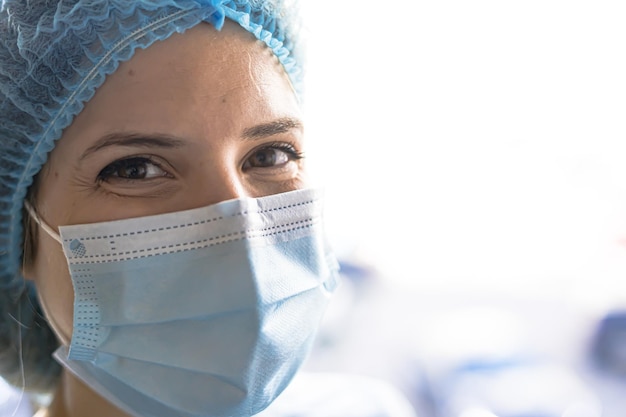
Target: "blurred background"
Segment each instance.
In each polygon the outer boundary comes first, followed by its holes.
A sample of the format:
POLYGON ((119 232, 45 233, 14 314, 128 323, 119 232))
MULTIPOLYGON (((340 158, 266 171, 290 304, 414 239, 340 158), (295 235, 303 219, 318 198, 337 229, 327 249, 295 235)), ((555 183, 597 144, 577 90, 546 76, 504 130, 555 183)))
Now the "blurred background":
MULTIPOLYGON (((310 167, 326 191, 327 230, 342 264, 343 282, 324 321, 315 351, 306 366, 309 370, 348 372, 384 378, 404 393, 421 417, 624 417, 626 406, 626 121, 626 4, 622 1, 584 0, 477 0, 439 1, 303 0, 309 48, 306 106, 310 167)), ((0 388, 0 405, 18 402, 22 394, 0 388)))
POLYGON ((306 29, 309 39, 308 89, 306 96, 308 163, 326 190, 327 230, 343 266, 344 283, 327 317, 317 349, 307 366, 313 370, 341 370, 386 378, 403 391, 423 417, 622 417, 626 408, 626 8, 626 3, 615 1, 427 1, 405 0, 383 3, 366 0, 305 0, 306 29))

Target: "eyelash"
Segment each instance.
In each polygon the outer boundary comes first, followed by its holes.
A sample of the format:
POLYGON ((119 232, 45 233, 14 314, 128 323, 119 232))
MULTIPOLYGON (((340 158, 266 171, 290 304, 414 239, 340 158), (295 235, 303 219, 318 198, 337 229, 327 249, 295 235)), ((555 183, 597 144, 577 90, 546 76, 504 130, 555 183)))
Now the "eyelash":
MULTIPOLYGON (((103 168, 98 174, 96 179, 98 183, 107 182, 112 177, 118 169, 123 168, 125 164, 129 165, 133 162, 137 164, 150 164, 165 172, 167 172, 161 165, 159 162, 155 161, 153 157, 147 156, 133 156, 114 161, 103 168)), ((134 181, 135 179, 126 178, 117 176, 117 180, 125 181, 134 181)))
MULTIPOLYGON (((126 164, 130 165, 131 163, 142 164, 150 164, 166 172, 159 163, 149 156, 133 156, 114 161, 103 168, 98 174, 96 179, 98 183, 106 182, 112 178, 116 172, 126 164)), ((265 150, 269 149, 281 151, 288 155, 291 159, 296 161, 304 158, 304 153, 297 150, 296 146, 290 143, 284 142, 274 142, 265 144, 251 151, 246 157, 244 163, 256 153, 265 150)), ((118 180, 134 181, 135 179, 116 176, 118 180)))
POLYGON ((254 152, 268 148, 272 149, 276 149, 284 152, 288 154, 296 160, 304 159, 304 152, 297 150, 296 146, 290 143, 282 142, 274 142, 267 145, 262 146, 253 152, 254 152))
POLYGON ((298 161, 304 157, 303 153, 297 150, 296 146, 288 142, 271 142, 259 146, 248 153, 245 157, 242 163, 242 168, 243 172, 261 172, 274 173, 278 170, 283 171, 288 163, 298 161), (266 158, 268 151, 273 152, 268 164, 266 158), (281 153, 288 160, 283 160, 283 157, 277 157, 276 152, 281 153), (276 159, 280 158, 280 162, 276 159))

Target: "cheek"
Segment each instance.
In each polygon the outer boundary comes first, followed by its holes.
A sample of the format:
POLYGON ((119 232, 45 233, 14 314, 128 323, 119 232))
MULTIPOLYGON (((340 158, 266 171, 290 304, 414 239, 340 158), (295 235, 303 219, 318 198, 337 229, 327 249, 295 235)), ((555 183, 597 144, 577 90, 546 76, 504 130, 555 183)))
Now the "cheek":
POLYGON ((71 339, 73 323, 73 308, 74 292, 66 260, 59 243, 50 238, 40 229, 38 233, 40 237, 37 250, 37 257, 34 264, 34 280, 42 308, 51 327, 62 344, 68 345, 71 339))

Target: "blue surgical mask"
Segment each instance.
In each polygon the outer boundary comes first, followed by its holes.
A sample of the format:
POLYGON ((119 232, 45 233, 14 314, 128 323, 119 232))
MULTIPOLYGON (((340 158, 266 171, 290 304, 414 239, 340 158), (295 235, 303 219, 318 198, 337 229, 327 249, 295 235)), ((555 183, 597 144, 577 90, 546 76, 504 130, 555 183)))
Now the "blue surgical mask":
POLYGON ((47 225, 45 230, 61 242, 67 259, 75 292, 73 330, 70 347, 63 346, 54 354, 58 361, 98 393, 128 413, 138 417, 252 416, 267 407, 286 387, 307 356, 330 295, 337 285, 337 264, 324 239, 319 190, 300 190, 256 199, 248 198, 227 201, 207 207, 174 213, 101 223, 59 227, 60 237, 47 225))

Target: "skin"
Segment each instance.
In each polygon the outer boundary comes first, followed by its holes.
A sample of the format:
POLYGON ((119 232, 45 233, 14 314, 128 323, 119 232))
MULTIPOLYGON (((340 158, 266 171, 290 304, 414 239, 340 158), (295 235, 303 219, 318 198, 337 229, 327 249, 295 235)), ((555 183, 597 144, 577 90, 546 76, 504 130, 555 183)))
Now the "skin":
MULTIPOLYGON (((301 188, 306 185, 304 164, 299 157, 303 144, 302 118, 296 96, 282 67, 270 50, 250 34, 232 22, 227 22, 220 33, 208 24, 202 24, 137 52, 130 61, 124 63, 110 76, 63 134, 42 171, 36 209, 42 219, 58 232, 58 226, 98 222, 185 210, 245 196, 258 197, 301 188)), ((73 290, 66 262, 60 245, 40 229, 36 259, 25 271, 26 276, 34 281, 47 318, 61 343, 69 345, 72 333, 73 290)), ((70 375, 65 372, 46 417, 117 417, 126 415, 70 375)))

